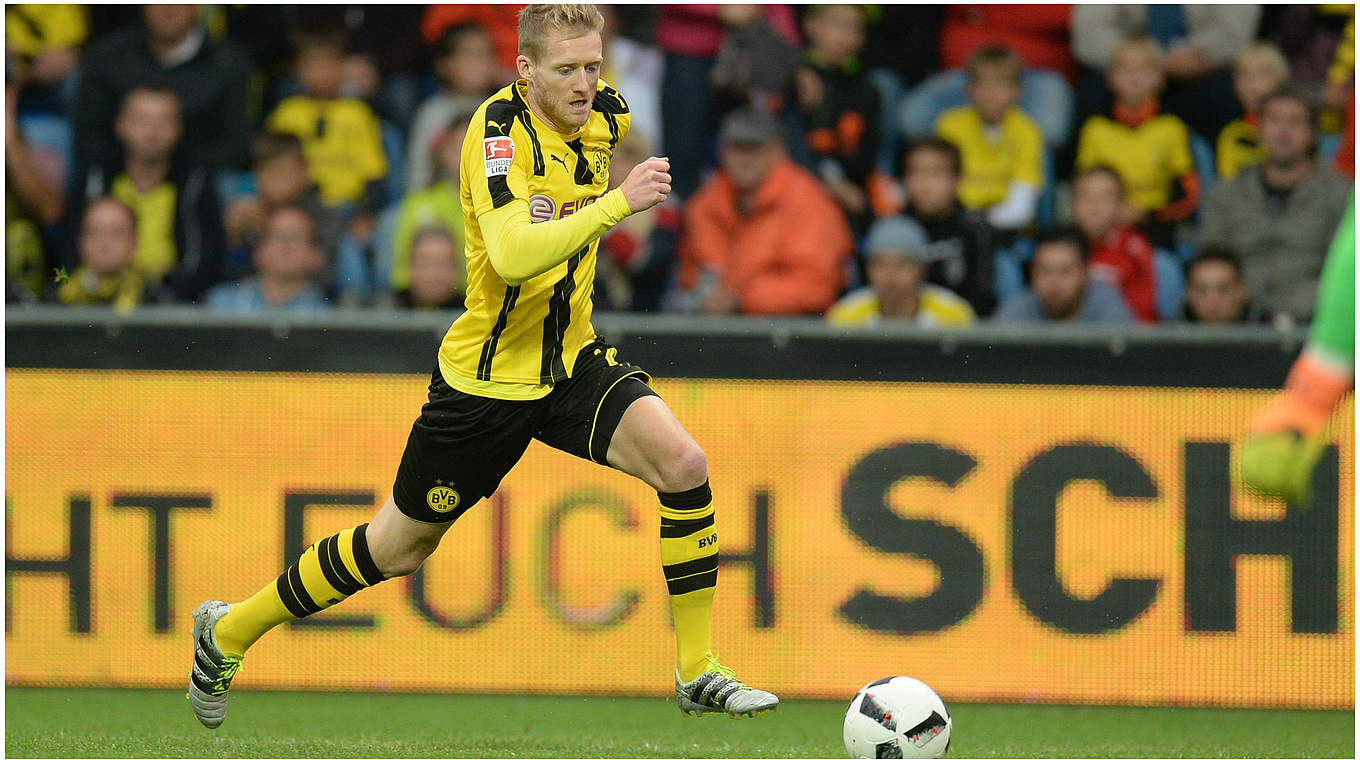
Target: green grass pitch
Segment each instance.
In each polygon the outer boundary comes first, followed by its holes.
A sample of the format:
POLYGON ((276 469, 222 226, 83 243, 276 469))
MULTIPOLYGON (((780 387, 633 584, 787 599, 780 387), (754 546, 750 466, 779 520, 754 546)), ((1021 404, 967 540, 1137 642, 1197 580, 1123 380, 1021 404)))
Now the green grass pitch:
MULTIPOLYGON (((281 693, 244 691, 233 693, 227 722, 216 732, 195 723, 181 691, 6 688, 5 752, 15 757, 845 757, 840 735, 844 704, 793 700, 774 713, 744 720, 682 717, 671 700, 656 698, 281 693)), ((952 757, 1354 757, 1354 712, 957 704, 951 706, 955 724, 952 757)))

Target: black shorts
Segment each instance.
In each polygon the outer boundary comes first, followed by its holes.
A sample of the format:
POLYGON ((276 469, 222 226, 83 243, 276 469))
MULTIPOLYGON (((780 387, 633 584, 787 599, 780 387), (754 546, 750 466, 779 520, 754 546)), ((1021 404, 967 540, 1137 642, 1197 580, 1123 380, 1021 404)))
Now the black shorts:
POLYGON ((556 385, 546 397, 527 401, 502 400, 468 394, 449 387, 437 366, 429 387, 429 399, 412 428, 395 479, 392 498, 404 515, 429 524, 451 522, 484 497, 490 496, 521 457, 532 439, 582 458, 605 465, 610 440, 626 408, 638 398, 655 394, 648 384, 650 376, 638 367, 615 360, 616 349, 598 338, 579 352, 572 377, 556 385))

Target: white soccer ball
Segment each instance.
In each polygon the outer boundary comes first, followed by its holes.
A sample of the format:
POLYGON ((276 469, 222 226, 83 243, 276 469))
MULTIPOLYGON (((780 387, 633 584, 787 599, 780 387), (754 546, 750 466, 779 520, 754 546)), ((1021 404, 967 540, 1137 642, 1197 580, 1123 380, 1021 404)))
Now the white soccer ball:
POLYGON ((863 687, 852 700, 846 714, 843 730, 844 743, 850 758, 943 758, 949 747, 953 722, 941 698, 925 683, 911 677, 897 676, 880 679, 863 687))

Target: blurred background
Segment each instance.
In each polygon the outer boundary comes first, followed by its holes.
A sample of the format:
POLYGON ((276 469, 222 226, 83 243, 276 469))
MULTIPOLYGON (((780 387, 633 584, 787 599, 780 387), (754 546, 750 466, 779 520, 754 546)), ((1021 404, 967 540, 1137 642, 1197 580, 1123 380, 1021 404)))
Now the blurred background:
MULTIPOLYGON (((601 240, 595 292, 596 327, 644 369, 710 455, 725 533, 719 642, 746 678, 792 697, 847 698, 864 682, 907 670, 951 699, 1354 709, 1353 408, 1345 401, 1307 513, 1244 493, 1229 476, 1247 415, 1281 384, 1311 319, 1324 253, 1351 198, 1354 166, 1354 5, 1274 5, 720 5, 605 6, 604 79, 629 101, 633 128, 614 156, 614 183, 648 155, 670 156, 675 190, 663 206, 624 221, 601 240)), ((181 686, 187 611, 204 598, 247 595, 315 537, 355 523, 385 498, 443 331, 461 310, 465 282, 458 163, 471 112, 514 77, 517 5, 92 6, 6 5, 6 675, 9 685, 181 686)), ((654 494, 614 474, 535 445, 497 497, 475 509, 421 573, 272 634, 236 682, 241 688, 665 694, 672 653, 652 526, 654 494), (615 664, 586 674, 551 655, 563 646, 615 664)))

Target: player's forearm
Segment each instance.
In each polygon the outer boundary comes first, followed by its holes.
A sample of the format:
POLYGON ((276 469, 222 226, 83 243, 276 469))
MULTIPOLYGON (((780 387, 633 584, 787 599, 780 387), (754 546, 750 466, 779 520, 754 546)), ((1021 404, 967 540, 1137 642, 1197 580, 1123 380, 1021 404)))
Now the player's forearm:
POLYGON ((614 190, 605 194, 596 202, 564 218, 535 224, 531 223, 526 202, 518 199, 479 217, 490 263, 498 275, 508 284, 517 285, 550 270, 568 259, 631 213, 622 191, 614 190))

